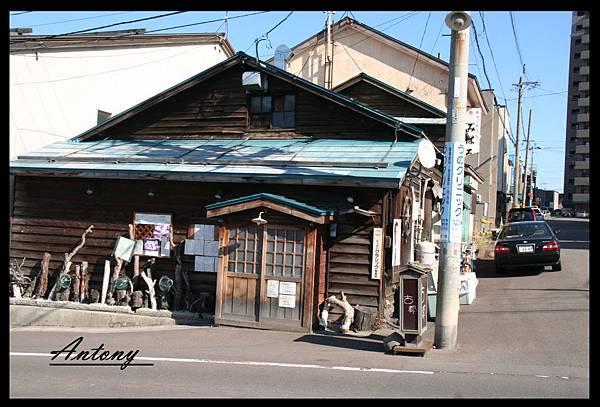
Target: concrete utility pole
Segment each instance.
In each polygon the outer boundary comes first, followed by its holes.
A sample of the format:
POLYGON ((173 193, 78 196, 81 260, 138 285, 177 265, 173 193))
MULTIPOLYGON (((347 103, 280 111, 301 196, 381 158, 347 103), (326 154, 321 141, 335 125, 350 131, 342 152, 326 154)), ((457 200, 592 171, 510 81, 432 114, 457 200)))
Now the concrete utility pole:
POLYGON ((468 58, 471 17, 467 11, 452 11, 445 18, 446 25, 451 29, 451 44, 449 68, 447 118, 444 155, 443 198, 439 263, 439 274, 435 328, 435 347, 456 349, 459 305, 459 274, 461 255, 464 169, 465 145, 465 124, 467 100, 468 70, 468 58))
POLYGON ((528 129, 527 134, 525 162, 524 165, 524 169, 525 173, 523 189, 523 199, 521 207, 525 208, 526 199, 526 195, 528 187, 527 177, 527 173, 528 155, 530 146, 529 144, 530 136, 531 114, 531 109, 529 110, 528 129))
MULTIPOLYGON (((521 115, 522 95, 524 86, 534 87, 539 85, 539 81, 529 81, 523 82, 521 77, 519 77, 519 84, 512 84, 517 87, 518 91, 518 98, 517 121, 515 151, 515 172, 513 192, 513 207, 518 207, 519 205, 518 199, 519 195, 519 191, 521 191, 520 184, 520 178, 521 176, 520 171, 519 148, 519 134, 521 115)), ((523 197, 523 202, 525 201, 525 197, 523 197)))

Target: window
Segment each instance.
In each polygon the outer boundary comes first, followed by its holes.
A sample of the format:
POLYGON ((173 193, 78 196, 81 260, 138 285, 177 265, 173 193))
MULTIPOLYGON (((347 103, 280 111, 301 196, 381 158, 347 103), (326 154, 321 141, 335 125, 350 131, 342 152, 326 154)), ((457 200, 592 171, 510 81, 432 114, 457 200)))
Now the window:
POLYGON ((266 96, 263 95, 259 96, 250 96, 250 117, 251 121, 250 126, 253 128, 263 129, 278 128, 293 128, 295 125, 295 95, 272 95, 266 96))
POLYGON ((580 71, 580 67, 575 67, 574 69, 574 73, 579 73, 580 71))
POLYGON ((583 25, 581 24, 577 25, 576 26, 576 30, 578 31, 583 29, 583 25))

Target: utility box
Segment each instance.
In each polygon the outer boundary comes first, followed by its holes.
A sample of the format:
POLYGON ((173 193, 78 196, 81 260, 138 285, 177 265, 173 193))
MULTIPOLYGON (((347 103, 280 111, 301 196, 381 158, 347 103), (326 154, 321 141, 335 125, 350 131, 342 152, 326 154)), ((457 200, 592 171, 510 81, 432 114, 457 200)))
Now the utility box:
POLYGON ((405 338, 406 344, 416 346, 420 344, 422 340, 422 336, 427 329, 428 280, 427 275, 430 270, 421 266, 417 263, 410 263, 400 268, 399 297, 399 322, 400 330, 405 338))

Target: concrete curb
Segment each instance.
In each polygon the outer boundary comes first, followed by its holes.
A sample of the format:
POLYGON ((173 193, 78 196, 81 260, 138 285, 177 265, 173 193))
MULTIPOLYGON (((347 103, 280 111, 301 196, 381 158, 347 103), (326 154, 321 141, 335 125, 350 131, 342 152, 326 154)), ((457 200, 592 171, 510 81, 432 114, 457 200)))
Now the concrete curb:
POLYGON ((212 320, 200 318, 197 313, 185 312, 172 312, 164 310, 138 309, 135 313, 129 306, 110 306, 103 304, 81 304, 72 302, 10 298, 10 327, 44 326, 65 327, 88 327, 95 328, 118 327, 152 326, 165 325, 208 325, 212 320))

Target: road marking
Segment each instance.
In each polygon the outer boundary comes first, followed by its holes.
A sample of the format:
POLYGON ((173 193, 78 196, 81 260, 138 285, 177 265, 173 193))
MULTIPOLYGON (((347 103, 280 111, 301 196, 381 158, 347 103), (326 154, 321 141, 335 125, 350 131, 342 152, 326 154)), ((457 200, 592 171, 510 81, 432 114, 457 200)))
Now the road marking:
MULTIPOLYGON (((308 364, 281 363, 275 362, 236 361, 215 360, 203 359, 171 358, 141 357, 136 357, 135 360, 160 361, 170 362, 189 363, 220 364, 262 366, 296 368, 318 369, 337 370, 363 372, 392 373, 420 374, 433 375, 433 371, 406 370, 360 367, 334 366, 328 366, 308 364)), ((39 356, 52 357, 52 354, 36 353, 14 352, 10 352, 10 356, 39 356)))

